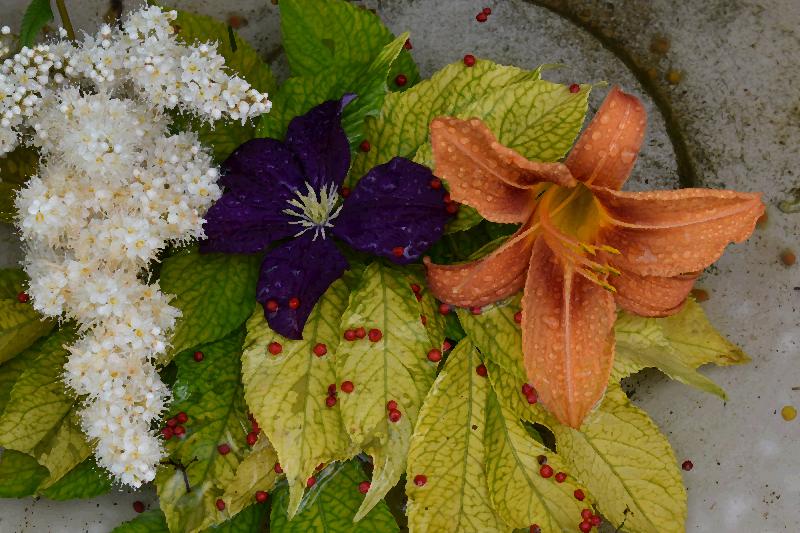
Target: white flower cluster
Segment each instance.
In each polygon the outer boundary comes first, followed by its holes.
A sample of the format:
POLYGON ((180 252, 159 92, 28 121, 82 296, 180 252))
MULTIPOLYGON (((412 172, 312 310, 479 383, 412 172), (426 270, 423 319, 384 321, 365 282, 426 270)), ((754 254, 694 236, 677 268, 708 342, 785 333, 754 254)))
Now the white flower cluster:
POLYGON ((81 412, 83 429, 96 446, 96 459, 123 483, 137 487, 153 478, 163 450, 154 427, 169 398, 169 390, 159 378, 153 360, 168 347, 170 332, 181 312, 169 304, 169 297, 146 278, 146 268, 168 244, 203 237, 203 214, 221 194, 212 160, 193 133, 170 134, 167 108, 177 108, 210 120, 225 117, 244 120, 269 110, 268 97, 250 88, 242 79, 225 74, 224 63, 213 45, 182 46, 173 38, 170 23, 175 15, 152 6, 131 15, 119 31, 107 27, 78 45, 63 41, 21 51, 0 68, 0 155, 23 141, 38 147, 42 157, 38 175, 31 177, 16 199, 17 223, 27 252, 23 265, 31 280, 29 290, 34 308, 46 315, 74 319, 80 326, 81 337, 71 346, 64 381, 86 400, 81 412))

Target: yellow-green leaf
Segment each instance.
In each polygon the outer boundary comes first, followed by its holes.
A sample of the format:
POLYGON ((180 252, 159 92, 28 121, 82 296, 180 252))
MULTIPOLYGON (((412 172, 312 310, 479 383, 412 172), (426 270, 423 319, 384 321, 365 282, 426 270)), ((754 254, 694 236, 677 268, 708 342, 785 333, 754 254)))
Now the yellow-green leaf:
POLYGON ((426 281, 424 268, 417 265, 410 265, 403 267, 410 284, 416 284, 422 289, 418 299, 421 311, 420 321, 424 317, 424 325, 430 341, 430 348, 441 348, 446 336, 447 324, 446 317, 439 312, 438 307, 438 302, 431 292, 427 290, 425 285, 426 281))
POLYGON ((434 378, 436 365, 427 360, 427 353, 432 347, 427 332, 420 320, 421 309, 410 287, 409 280, 401 270, 376 262, 367 267, 362 276, 360 285, 351 293, 349 303, 341 322, 342 331, 362 327, 368 332, 372 329, 380 330, 382 335, 379 341, 373 342, 368 338, 340 343, 336 356, 337 375, 340 381, 348 380, 354 383, 355 388, 353 394, 340 394, 340 403, 345 426, 354 442, 372 456, 375 466, 371 487, 356 517, 361 518, 397 483, 405 469, 406 458, 412 430, 424 398, 434 378), (395 401, 402 415, 399 421, 391 422, 388 417, 387 402, 395 401))
POLYGON ((600 512, 615 525, 625 522, 625 530, 634 533, 665 533, 685 531, 686 510, 686 493, 672 448, 667 440, 647 414, 632 405, 618 385, 611 384, 599 408, 589 414, 579 431, 554 423, 550 424, 561 456, 579 479, 583 481, 596 499, 600 512))
POLYGON ((705 391, 713 393, 725 399, 726 395, 723 389, 708 378, 696 371, 699 366, 709 363, 725 366, 750 362, 749 357, 738 347, 723 337, 709 322, 700 305, 690 299, 679 313, 665 318, 647 318, 621 312, 615 324, 616 344, 616 354, 612 378, 618 380, 646 368, 657 367, 671 378, 705 391))
POLYGON ((30 176, 36 173, 39 161, 39 154, 36 148, 21 146, 0 158, 0 222, 13 223, 16 216, 15 198, 17 193, 30 176))
POLYGON ((341 337, 337 320, 347 302, 348 290, 343 281, 339 280, 332 284, 314 308, 305 325, 302 340, 289 340, 274 332, 265 320, 262 308, 257 308, 247 323, 247 334, 243 357, 243 377, 247 402, 252 412, 277 452, 281 466, 286 474, 291 492, 289 515, 293 516, 300 502, 307 480, 319 463, 350 457, 356 453, 344 429, 338 406, 326 407, 329 385, 337 383, 333 358, 341 337), (279 342, 283 349, 277 356, 270 354, 268 347, 271 342, 279 342), (328 353, 321 357, 315 356, 314 349, 317 344, 325 344, 328 353))
POLYGON ((133 519, 121 524, 114 529, 111 533, 171 533, 166 523, 166 519, 163 512, 159 509, 153 509, 145 512, 133 519))
POLYGON ((275 492, 270 523, 270 531, 274 533, 346 532, 353 533, 397 533, 399 529, 385 503, 381 501, 359 522, 354 523, 354 515, 364 497, 359 491, 358 484, 368 478, 360 467, 354 460, 343 463, 330 465, 320 474, 316 484, 310 489, 304 500, 302 510, 289 522, 286 511, 289 498, 288 490, 283 488, 275 492))
POLYGON ((42 491, 40 487, 41 495, 49 499, 60 501, 74 499, 82 499, 91 498, 109 492, 112 487, 112 480, 106 471, 98 467, 94 459, 89 457, 70 471, 59 480, 42 491))
POLYGON ((11 358, 30 346, 33 342, 50 332, 54 326, 54 322, 41 316, 29 303, 21 303, 15 299, 0 299, 0 364, 11 358))
POLYGON ((547 464, 556 472, 569 472, 561 457, 531 438, 514 414, 502 408, 494 394, 489 392, 486 410, 486 466, 489 492, 495 511, 513 528, 524 528, 537 523, 543 533, 557 533, 574 530, 576 525, 581 522, 581 510, 591 507, 591 500, 578 501, 574 497, 574 492, 579 486, 571 475, 560 484, 554 476, 546 479, 540 475, 539 455, 547 457, 547 464))
POLYGON ((237 468, 234 477, 225 488, 223 498, 230 513, 234 515, 255 501, 254 495, 258 491, 270 492, 277 481, 278 475, 274 469, 277 459, 277 454, 266 438, 262 437, 256 444, 252 452, 245 456, 237 468))
POLYGON ((41 482, 48 477, 48 471, 31 456, 15 450, 0 450, 0 498, 21 498, 32 495, 41 482))
POLYGON ((464 309, 458 309, 458 316, 465 331, 472 341, 481 351, 487 359, 500 366, 507 372, 516 376, 524 376, 521 333, 520 325, 515 321, 514 316, 520 309, 520 295, 483 307, 480 314, 475 315, 464 309))
POLYGON ((80 420, 74 407, 61 422, 55 432, 47 437, 37 448, 39 452, 38 461, 50 471, 50 477, 41 484, 40 489, 46 489, 60 480, 82 462, 89 457, 92 451, 81 428, 80 420))
POLYGON ((439 533, 474 532, 478 533, 501 532, 512 530, 497 515, 490 504, 485 467, 485 411, 489 386, 487 379, 476 374, 476 368, 481 362, 476 349, 467 341, 461 341, 451 353, 444 368, 438 376, 425 401, 412 439, 408 460, 406 491, 409 499, 408 508, 409 529, 411 533, 435 532, 439 533), (412 481, 420 474, 426 477, 425 485, 419 486, 412 481))

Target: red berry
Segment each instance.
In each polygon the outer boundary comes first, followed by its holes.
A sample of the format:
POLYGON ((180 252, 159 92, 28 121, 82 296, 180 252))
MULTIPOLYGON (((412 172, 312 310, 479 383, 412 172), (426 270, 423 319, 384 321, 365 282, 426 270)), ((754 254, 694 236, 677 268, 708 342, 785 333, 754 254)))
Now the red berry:
POLYGON ((28 294, 25 292, 21 292, 17 294, 17 299, 19 303, 27 303, 30 299, 28 294))
POLYGON ((442 350, 444 351, 448 351, 452 348, 452 344, 449 340, 445 339, 442 345, 442 350))
POLYGON ((481 364, 476 367, 476 373, 480 376, 485 378, 488 374, 487 367, 483 364, 481 364))
POLYGON ((691 471, 693 468, 693 462, 690 460, 685 460, 682 464, 681 466, 684 471, 691 471))
POLYGON ((268 346, 268 351, 273 355, 277 355, 281 353, 282 351, 282 346, 280 343, 273 341, 268 346))
POLYGON ((553 476, 554 472, 552 467, 549 465, 545 464, 540 467, 540 473, 541 477, 545 478, 549 478, 553 476))
POLYGON ((257 491, 255 494, 255 498, 258 503, 263 503, 267 501, 268 497, 268 493, 264 491, 257 491))
POLYGON ((223 511, 225 509, 226 505, 223 499, 217 499, 215 503, 216 507, 219 511, 223 511))
POLYGON ((188 415, 184 412, 179 412, 176 417, 176 419, 178 423, 183 424, 187 422, 188 420, 188 415))
POLYGON ((369 332, 369 340, 374 343, 380 341, 382 338, 382 334, 381 330, 377 329, 371 329, 369 332))
POLYGON ((482 12, 488 16, 491 15, 492 11, 490 7, 486 7, 484 8, 483 8, 482 12))
POLYGON ((592 525, 589 521, 584 521, 579 524, 579 529, 582 533, 586 533, 590 532, 593 526, 592 525))
POLYGON ((574 83, 570 85, 569 88, 570 93, 578 93, 580 90, 580 85, 576 84, 578 83, 574 83))
POLYGON ((349 196, 352 190, 348 187, 342 187, 341 190, 341 196, 344 198, 350 197, 349 196))
POLYGON ((369 152, 371 148, 369 141, 365 139, 360 143, 359 148, 362 152, 369 152))
POLYGON ((136 513, 140 513, 144 512, 145 508, 145 506, 143 502, 137 500, 137 501, 133 502, 133 508, 136 513))
POLYGON ((251 447, 255 445, 258 439, 258 433, 252 432, 251 432, 247 435, 246 440, 247 444, 251 447))
POLYGON ((354 388, 354 384, 350 381, 345 381, 341 383, 341 390, 345 393, 349 394, 353 392, 354 388))
POLYGON ((176 426, 173 430, 174 435, 179 436, 181 436, 185 434, 185 429, 184 427, 179 425, 180 426, 176 426))
POLYGON ((586 508, 588 509, 583 509, 581 512, 581 518, 588 521, 593 515, 591 509, 586 508))
POLYGON ((445 193, 443 200, 445 204, 451 203, 452 201, 450 193, 445 193))
POLYGON ((193 355, 193 357, 196 362, 200 362, 203 361, 204 357, 204 353, 201 351, 195 351, 193 355))
POLYGON ((167 440, 171 439, 173 435, 173 431, 171 427, 166 427, 161 430, 161 432, 162 436, 167 440))
POLYGON ((260 430, 260 428, 257 422, 253 419, 252 421, 251 419, 251 428, 253 432, 258 433, 260 430))
POLYGON ((403 74, 399 74, 395 77, 395 81, 394 79, 396 85, 401 87, 406 85, 408 80, 407 81, 407 77, 403 74))
POLYGON ((336 391, 336 384, 330 384, 328 387, 328 395, 334 395, 335 397, 336 391))
POLYGON ((313 350, 314 354, 318 357, 321 357, 327 354, 327 346, 322 343, 318 343, 314 346, 313 350))
POLYGON ((459 210, 459 206, 456 202, 451 202, 446 205, 445 209, 448 214, 455 215, 459 210))
POLYGON ((533 392, 533 388, 530 384, 526 383, 524 383, 521 388, 522 394, 526 396, 527 396, 533 392))
POLYGON ((391 422, 395 423, 399 421, 402 415, 400 411, 395 409, 390 411, 388 417, 391 422))
POLYGON ((219 445, 218 444, 217 449, 219 454, 224 456, 230 453, 231 449, 230 445, 228 443, 224 443, 219 445))
POLYGON ((273 468, 275 473, 279 474, 283 473, 282 467, 281 467, 280 463, 276 463, 273 468))
POLYGON ((418 284, 414 283, 410 285, 410 286, 412 290, 415 294, 421 292, 421 286, 418 284))
POLYGON ((516 323, 521 323, 522 319, 522 313, 523 312, 519 311, 515 313, 514 318, 514 319, 516 323))
POLYGON ((358 339, 362 339, 366 337, 366 331, 364 327, 360 327, 355 330, 355 334, 358 339))
POLYGON ((431 188, 436 190, 441 189, 442 185, 442 181, 438 178, 434 178, 430 180, 429 184, 431 188))
POLYGON ((316 466, 315 471, 319 471, 323 469, 325 467, 325 463, 321 463, 316 466))
POLYGON ((368 481, 363 481, 359 483, 358 488, 359 492, 362 494, 367 494, 371 486, 370 482, 368 481))
POLYGON ((427 317, 424 315, 420 315, 420 319, 423 326, 427 325, 427 317))
POLYGON ((477 13, 476 20, 480 23, 486 22, 487 18, 488 18, 486 14, 483 12, 477 13))
POLYGON ((307 487, 309 488, 313 487, 316 483, 316 480, 314 476, 307 478, 307 487))
POLYGON ((326 406, 330 408, 334 406, 337 402, 337 401, 336 397, 332 396, 328 396, 326 399, 326 406))
POLYGON ((537 524, 532 524, 529 529, 529 533, 541 533, 541 529, 539 525, 537 524))
POLYGON ((566 480, 567 476, 567 474, 563 472, 559 472, 555 474, 555 479, 558 483, 562 483, 566 480))
POLYGON ((602 518, 598 515, 594 515, 589 518, 590 523, 594 526, 600 526, 602 522, 602 518))
POLYGON ((463 60, 464 64, 468 67, 471 67, 475 65, 476 61, 476 60, 475 56, 471 54, 468 54, 464 56, 463 60))
POLYGON ((438 309, 440 314, 444 315, 448 315, 449 314, 451 309, 449 305, 444 303, 440 303, 438 309))
POLYGON ((585 499, 585 495, 582 489, 576 489, 573 494, 576 499, 580 501, 582 501, 585 499))
POLYGON ((392 400, 388 401, 386 406, 387 410, 396 410, 398 405, 396 401, 395 400, 392 400))
POLYGON ((401 257, 403 256, 405 252, 405 248, 401 246, 397 246, 392 249, 392 254, 396 257, 401 257))
POLYGON ((265 306, 268 312, 276 312, 279 308, 277 300, 271 299, 269 300, 268 300, 265 306))
POLYGON ((300 300, 296 297, 293 297, 289 299, 288 305, 290 309, 295 310, 299 308, 300 304, 300 300))
POLYGON ((356 334, 354 330, 349 330, 349 329, 344 332, 344 339, 348 341, 354 341, 356 338, 356 334))
POLYGON ((166 425, 171 428, 173 428, 178 425, 177 419, 173 417, 167 420, 166 425))
POLYGON ((439 362, 442 358, 442 352, 439 350, 434 348, 429 351, 427 355, 428 360, 432 362, 439 362))
POLYGON ((471 306, 470 309, 471 314, 476 315, 480 315, 482 312, 482 308, 478 306, 471 306))
POLYGON ((407 39, 404 44, 404 48, 407 50, 411 50, 413 47, 411 42, 410 39, 407 39))
POLYGON ((538 401, 538 397, 536 392, 532 391, 530 394, 526 395, 526 399, 528 403, 532 405, 537 403, 538 401))
POLYGON ((421 487, 425 485, 427 481, 427 477, 425 475, 419 474, 415 476, 413 481, 415 485, 421 487))

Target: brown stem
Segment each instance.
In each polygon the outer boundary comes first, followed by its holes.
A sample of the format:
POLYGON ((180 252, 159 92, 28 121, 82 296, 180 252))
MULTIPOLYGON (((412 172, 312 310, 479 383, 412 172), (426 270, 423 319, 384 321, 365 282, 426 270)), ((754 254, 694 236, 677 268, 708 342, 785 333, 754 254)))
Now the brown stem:
POLYGON ((61 19, 62 25, 67 33, 68 38, 73 41, 75 40, 75 34, 64 0, 55 0, 58 11, 61 19))

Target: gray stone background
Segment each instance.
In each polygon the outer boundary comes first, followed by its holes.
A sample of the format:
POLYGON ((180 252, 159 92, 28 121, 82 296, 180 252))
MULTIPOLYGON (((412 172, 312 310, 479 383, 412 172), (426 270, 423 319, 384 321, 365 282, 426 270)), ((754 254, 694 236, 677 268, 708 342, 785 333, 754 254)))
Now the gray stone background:
MULTIPOLYGON (((798 363, 800 332, 800 265, 784 266, 778 258, 784 249, 799 251, 800 214, 785 214, 775 207, 800 185, 798 173, 800 130, 800 2, 796 0, 528 0, 373 0, 358 2, 375 9, 396 33, 410 29, 414 55, 425 77, 467 53, 529 68, 542 63, 563 63, 565 67, 545 73, 553 81, 607 81, 642 96, 651 115, 648 136, 629 188, 701 186, 764 191, 769 219, 747 243, 731 247, 721 261, 697 283, 711 294, 704 306, 713 323, 753 357, 752 365, 704 371, 730 393, 727 404, 649 371, 632 382, 635 403, 646 409, 668 436, 679 459, 692 459, 695 469, 683 473, 689 496, 688 532, 778 532, 799 530, 800 486, 800 419, 788 423, 779 416, 782 405, 800 406, 800 369, 798 363), (495 11, 486 24, 475 23, 474 15, 487 4, 495 11)), ((154 495, 119 492, 92 500, 75 502, 0 500, 0 533, 106 531, 135 515, 130 504, 138 498, 154 506, 154 495)), ((270 59, 279 73, 287 71, 281 57, 278 8, 266 0, 230 2, 176 0, 172 5, 224 18, 237 14, 248 22, 241 32, 270 59)), ((76 26, 92 31, 109 8, 106 0, 67 0, 76 26)), ((27 0, 0 0, 0 23, 17 27, 27 0)), ((0 234, 0 262, 9 266, 19 259, 15 237, 7 229, 0 234)), ((607 90, 600 88, 592 98, 595 107, 607 90)))

